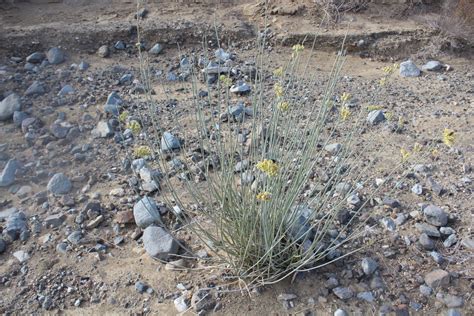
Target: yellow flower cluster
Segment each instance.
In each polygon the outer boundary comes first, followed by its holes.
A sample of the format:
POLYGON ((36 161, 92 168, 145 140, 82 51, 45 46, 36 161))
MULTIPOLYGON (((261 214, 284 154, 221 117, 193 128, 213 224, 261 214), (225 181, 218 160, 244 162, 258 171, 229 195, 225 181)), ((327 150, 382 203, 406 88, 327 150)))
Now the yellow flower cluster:
POLYGON ((228 76, 224 75, 220 75, 219 77, 219 81, 222 82, 223 85, 227 87, 232 85, 232 79, 228 76))
POLYGON ((135 157, 142 158, 148 156, 150 156, 152 153, 152 151, 150 147, 148 146, 139 146, 134 149, 134 153, 135 157))
POLYGON ((294 53, 298 54, 299 53, 304 50, 304 45, 298 44, 294 45, 293 45, 292 49, 294 53))
POLYGON ((141 130, 141 125, 135 120, 131 120, 126 126, 126 128, 131 130, 134 135, 139 134, 141 130))
POLYGON ((455 139, 455 133, 453 130, 446 128, 445 128, 443 132, 443 143, 450 147, 453 146, 455 139))
POLYGON ((345 103, 351 99, 352 98, 351 94, 344 92, 341 97, 342 102, 345 103))
POLYGON ((277 77, 282 77, 283 75, 283 67, 278 67, 280 68, 276 68, 273 72, 273 75, 277 77))
POLYGON ((385 116, 388 121, 391 121, 392 120, 394 115, 393 112, 388 112, 384 113, 385 116))
POLYGON ((340 116, 343 121, 346 121, 349 117, 351 113, 348 107, 346 106, 342 106, 341 110, 340 111, 340 116))
POLYGON ((277 97, 282 97, 283 95, 283 88, 280 83, 276 83, 274 86, 274 90, 277 97))
POLYGON ((423 148, 421 144, 417 143, 415 143, 413 147, 413 152, 417 153, 421 152, 423 148))
POLYGON ((270 176, 276 176, 278 173, 278 165, 273 161, 268 159, 264 159, 256 164, 257 169, 258 169, 263 172, 264 172, 270 176))
POLYGON ((409 151, 408 152, 405 148, 401 148, 400 151, 402 158, 402 162, 406 162, 410 156, 411 155, 409 151))
POLYGON ((271 198, 271 193, 267 191, 262 191, 264 192, 261 192, 256 195, 256 199, 262 201, 269 201, 271 198))
POLYGON ((118 117, 119 122, 124 123, 127 119, 129 115, 130 114, 126 111, 125 111, 121 113, 118 117))
POLYGON ((288 110, 289 108, 289 103, 286 101, 282 101, 280 102, 279 102, 277 106, 280 111, 284 112, 288 110))
POLYGON ((380 86, 384 86, 386 84, 387 80, 387 79, 388 78, 384 77, 379 80, 379 84, 380 86))
POLYGON ((396 71, 399 67, 399 65, 395 63, 396 64, 394 64, 390 66, 386 66, 382 68, 382 71, 388 75, 391 74, 396 71))

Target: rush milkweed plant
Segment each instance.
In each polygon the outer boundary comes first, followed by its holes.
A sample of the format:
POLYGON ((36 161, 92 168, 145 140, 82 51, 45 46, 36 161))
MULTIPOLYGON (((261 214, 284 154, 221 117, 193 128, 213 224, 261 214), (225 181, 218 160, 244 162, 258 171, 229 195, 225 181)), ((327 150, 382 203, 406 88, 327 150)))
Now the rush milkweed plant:
MULTIPOLYGON (((357 202, 358 187, 371 181, 366 172, 371 165, 361 158, 365 149, 355 151, 357 138, 365 124, 364 109, 352 109, 350 93, 337 94, 337 86, 345 59, 343 48, 337 54, 325 85, 316 99, 317 74, 309 71, 309 66, 314 60, 313 51, 315 40, 309 49, 299 43, 292 47, 283 66, 276 68, 269 62, 265 50, 266 38, 262 36, 256 40, 253 75, 246 75, 241 69, 228 66, 231 56, 220 48, 211 56, 207 47, 203 47, 203 59, 207 64, 190 61, 186 68, 189 89, 193 95, 187 100, 187 108, 192 109, 185 127, 180 118, 158 126, 157 105, 150 94, 151 80, 146 54, 139 48, 140 71, 146 92, 144 99, 146 106, 140 110, 140 117, 152 125, 128 126, 140 131, 148 145, 135 148, 135 157, 154 156, 163 174, 161 196, 168 204, 177 205, 182 211, 178 218, 214 253, 213 258, 234 277, 252 285, 274 283, 298 272, 315 269, 357 251, 361 247, 355 246, 342 254, 341 248, 365 233, 365 222, 358 219, 368 200, 357 202), (173 130, 186 135, 185 140, 170 150, 170 134, 173 130), (250 94, 234 94, 230 91, 234 85, 251 87, 250 94), (177 160, 179 164, 179 182, 175 177, 177 160), (204 88, 210 93, 200 94, 204 88), (350 214, 342 219, 341 213, 350 214), (316 175, 320 169, 325 174, 316 175), (214 75, 216 80, 207 80, 214 75)), ((384 69, 384 86, 396 66, 384 69)))

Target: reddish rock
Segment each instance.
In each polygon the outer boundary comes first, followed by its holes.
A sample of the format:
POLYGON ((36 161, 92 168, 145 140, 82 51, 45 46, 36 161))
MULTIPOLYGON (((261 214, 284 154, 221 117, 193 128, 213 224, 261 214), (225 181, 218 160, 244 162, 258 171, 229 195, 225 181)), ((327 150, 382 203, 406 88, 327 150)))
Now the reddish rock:
POLYGON ((120 224, 128 224, 135 223, 133 212, 130 210, 126 211, 122 211, 118 212, 115 218, 116 222, 120 224))

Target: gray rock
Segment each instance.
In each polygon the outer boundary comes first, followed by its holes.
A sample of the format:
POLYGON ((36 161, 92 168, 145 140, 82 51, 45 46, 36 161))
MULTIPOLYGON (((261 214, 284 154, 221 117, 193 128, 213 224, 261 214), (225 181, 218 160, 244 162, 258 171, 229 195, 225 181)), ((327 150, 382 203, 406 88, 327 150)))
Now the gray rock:
POLYGON ((26 261, 30 258, 29 254, 26 251, 20 250, 15 252, 14 251, 13 256, 21 263, 27 262, 26 261))
POLYGON ((9 235, 13 240, 17 240, 19 236, 22 232, 27 231, 27 219, 24 213, 22 212, 16 212, 12 214, 7 218, 6 225, 4 231, 4 233, 9 235))
POLYGON ((455 234, 451 234, 443 243, 443 244, 445 248, 449 248, 456 244, 458 240, 455 234))
POLYGON ((191 299, 191 305, 196 313, 198 313, 202 311, 208 311, 213 309, 216 303, 212 296, 212 294, 208 291, 199 289, 193 295, 191 299))
POLYGON ((86 61, 81 61, 78 66, 78 69, 81 71, 85 71, 90 67, 89 63, 85 62, 86 61))
POLYGON ((411 192, 417 195, 422 195, 423 192, 423 188, 421 184, 418 183, 416 184, 411 188, 411 192))
POLYGON ((436 194, 436 195, 441 196, 443 192, 443 187, 433 179, 430 177, 428 177, 427 180, 428 183, 431 191, 436 194))
POLYGON ((153 55, 157 55, 161 53, 163 49, 163 46, 160 44, 158 43, 154 45, 149 51, 149 53, 153 55))
POLYGON ((133 210, 134 218, 137 226, 141 228, 145 228, 151 225, 156 224, 161 224, 161 218, 156 202, 152 198, 148 197, 144 197, 134 205, 133 210))
POLYGON ((11 215, 19 211, 18 210, 18 209, 14 207, 10 207, 12 208, 5 209, 1 211, 0 212, 0 219, 1 221, 5 220, 11 215))
POLYGON ((436 298, 443 303, 449 308, 456 308, 463 307, 464 305, 464 301, 463 297, 449 294, 437 293, 436 298))
POLYGON ((324 147, 324 150, 332 154, 336 154, 342 149, 342 145, 339 143, 332 143, 334 144, 329 144, 324 147))
POLYGON ((449 309, 446 315, 449 316, 462 316, 461 312, 457 311, 459 310, 453 309, 449 309))
POLYGON ((427 235, 428 234, 422 233, 419 238, 419 242, 422 247, 426 250, 431 250, 435 249, 435 245, 434 241, 427 235))
POLYGON ((46 57, 46 55, 42 52, 34 52, 26 58, 26 61, 29 63, 34 63, 32 64, 41 63, 46 57))
POLYGON ((62 243, 57 244, 56 249, 56 251, 60 253, 65 254, 67 253, 67 250, 68 244, 64 242, 60 242, 62 243))
POLYGON ((143 235, 143 239, 144 247, 146 251, 150 256, 158 259, 165 260, 169 259, 170 255, 176 254, 178 250, 178 244, 172 236, 167 232, 163 228, 154 226, 148 226, 144 231, 143 235))
POLYGON ((433 61, 429 61, 424 65, 422 66, 422 70, 425 71, 439 71, 443 69, 444 67, 444 66, 441 62, 432 60, 433 61))
POLYGON ((107 45, 103 45, 98 49, 97 53, 99 57, 105 58, 109 56, 110 55, 110 51, 108 46, 107 45))
POLYGON ((179 296, 178 298, 174 299, 174 305, 178 313, 182 313, 186 311, 188 309, 188 305, 186 303, 186 297, 184 296, 179 296))
POLYGON ((397 226, 400 226, 404 224, 408 218, 408 216, 402 213, 398 213, 400 214, 397 214, 397 218, 394 220, 397 226))
POLYGON ((140 178, 144 181, 141 184, 142 189, 147 192, 153 192, 157 190, 159 190, 160 186, 159 185, 158 180, 161 176, 160 172, 156 170, 152 170, 146 167, 144 167, 140 169, 139 174, 140 178))
POLYGON ((50 126, 50 130, 53 135, 57 138, 61 139, 66 138, 67 135, 71 127, 72 127, 70 123, 66 122, 58 122, 60 123, 55 122, 50 126))
POLYGON ((99 121, 96 127, 91 132, 92 136, 95 138, 105 138, 110 137, 114 134, 113 130, 110 125, 107 121, 99 121))
POLYGON ((446 225, 448 221, 448 217, 447 215, 441 208, 434 205, 430 205, 426 207, 425 207, 423 211, 427 222, 435 226, 446 226, 446 225))
POLYGON ((83 237, 83 235, 81 231, 74 231, 68 235, 67 240, 74 245, 78 245, 81 241, 83 237))
POLYGON ((126 47, 125 43, 121 40, 117 41, 114 45, 114 48, 118 50, 124 50, 126 47))
POLYGON ((433 290, 429 287, 425 285, 420 285, 419 289, 420 293, 424 296, 430 296, 433 292, 433 290))
POLYGON ((445 260, 443 256, 439 253, 435 251, 431 251, 433 252, 430 252, 430 255, 437 264, 441 264, 444 263, 445 260))
POLYGON ((394 221, 391 218, 387 217, 381 220, 382 225, 388 230, 391 231, 396 231, 396 225, 394 221))
POLYGON ((57 228, 58 227, 65 221, 66 217, 64 214, 60 213, 58 214, 56 214, 50 215, 44 219, 44 225, 49 228, 49 227, 53 228, 57 228))
POLYGON ((335 188, 336 192, 342 195, 346 195, 351 189, 352 188, 350 184, 345 182, 341 182, 337 184, 335 188))
POLYGON ((420 76, 421 72, 420 70, 413 61, 409 60, 406 61, 401 63, 400 64, 400 75, 403 77, 416 77, 420 76))
POLYGON ((424 233, 429 236, 432 237, 437 237, 437 238, 441 236, 440 232, 438 230, 435 226, 423 223, 416 223, 415 226, 416 229, 422 233, 424 233))
POLYGON ((461 244, 466 248, 470 250, 474 250, 474 239, 466 237, 462 239, 461 244))
POLYGON ((66 194, 70 192, 72 188, 72 184, 68 177, 66 176, 62 173, 56 173, 49 181, 47 187, 48 191, 49 191, 55 195, 62 195, 66 194))
POLYGON ((147 291, 148 286, 149 285, 147 285, 141 281, 137 281, 135 284, 135 289, 141 294, 142 294, 147 291))
POLYGON ((352 193, 346 200, 348 204, 349 205, 353 206, 357 206, 361 203, 361 199, 359 197, 357 193, 352 193))
POLYGON ((23 120, 24 120, 29 117, 29 114, 26 113, 21 111, 15 111, 13 115, 13 122, 15 126, 20 127, 21 127, 23 120))
POLYGON ((439 231, 444 235, 447 236, 451 235, 456 233, 456 232, 453 228, 449 227, 440 227, 439 231))
POLYGON ((439 269, 436 269, 426 274, 424 278, 425 283, 430 287, 433 288, 445 287, 449 285, 450 281, 450 275, 447 271, 439 269))
POLYGON ((383 204, 392 208, 397 208, 401 207, 401 205, 399 201, 395 199, 387 197, 386 196, 383 200, 383 204))
POLYGON ((54 47, 47 52, 47 58, 49 63, 54 65, 62 63, 65 59, 64 53, 60 48, 54 47))
POLYGON ((230 88, 230 92, 238 94, 245 94, 250 92, 251 90, 250 86, 248 84, 241 80, 239 80, 236 84, 231 86, 230 88))
POLYGON ((248 169, 250 162, 249 164, 249 160, 245 159, 238 162, 237 163, 234 168, 234 172, 241 172, 246 170, 247 169, 248 169))
POLYGON ((27 89, 25 92, 25 96, 29 96, 40 95, 44 94, 46 92, 44 86, 38 81, 34 81, 27 89))
POLYGON ((383 111, 381 110, 374 110, 369 113, 367 117, 367 122, 372 125, 375 125, 384 121, 385 121, 385 117, 383 111))
POLYGON ((349 316, 349 315, 345 310, 341 309, 337 309, 334 313, 334 316, 349 316))
POLYGON ((181 146, 180 140, 169 132, 164 132, 162 137, 161 138, 161 149, 163 152, 175 150, 173 149, 179 149, 181 146))
POLYGON ((18 162, 14 159, 10 159, 5 166, 3 170, 0 174, 0 187, 5 187, 10 185, 14 183, 15 179, 15 175, 17 170, 19 166, 18 162))
POLYGON ((65 96, 71 94, 73 94, 75 91, 73 87, 69 85, 64 85, 61 89, 58 94, 58 96, 65 96))
POLYGON ((335 295, 340 299, 345 300, 352 298, 354 294, 352 290, 350 288, 344 287, 337 287, 332 290, 335 295))
POLYGON ((296 240, 302 241, 306 240, 310 241, 314 236, 314 232, 310 223, 314 212, 312 209, 304 205, 296 205, 292 210, 295 214, 290 217, 296 219, 291 223, 287 223, 289 227, 289 234, 296 240))
POLYGON ((367 257, 362 259, 361 264, 364 274, 368 275, 368 276, 373 274, 378 267, 378 263, 374 260, 371 258, 367 257))
POLYGON ((222 62, 225 62, 231 59, 231 54, 227 52, 226 52, 221 48, 220 48, 216 50, 214 54, 217 59, 222 62))
POLYGON ((15 111, 20 111, 21 109, 21 101, 20 97, 16 94, 12 93, 0 102, 0 121, 4 121, 8 120, 12 118, 15 111))
POLYGON ((368 302, 373 302, 375 299, 372 293, 373 292, 367 291, 365 292, 361 292, 357 294, 357 298, 364 300, 368 302))
POLYGON ((0 240, 0 253, 1 255, 4 251, 5 253, 6 248, 6 244, 4 240, 1 237, 0 240))
POLYGON ((108 96, 104 109, 105 112, 113 115, 118 116, 120 112, 121 106, 123 102, 122 98, 119 96, 117 92, 113 91, 108 96))

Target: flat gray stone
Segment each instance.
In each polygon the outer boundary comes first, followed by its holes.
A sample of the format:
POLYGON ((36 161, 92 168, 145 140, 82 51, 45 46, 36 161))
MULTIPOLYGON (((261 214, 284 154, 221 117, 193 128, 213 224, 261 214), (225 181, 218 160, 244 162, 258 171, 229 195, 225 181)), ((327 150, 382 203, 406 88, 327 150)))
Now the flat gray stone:
POLYGON ((424 278, 425 283, 430 287, 434 289, 441 287, 445 287, 449 285, 450 281, 450 276, 448 272, 444 270, 440 269, 436 269, 426 274, 424 278))
POLYGON ((35 64, 40 63, 46 58, 46 55, 42 52, 34 52, 26 58, 26 62, 35 64))
POLYGON ((106 121, 99 121, 96 127, 91 132, 91 133, 94 138, 104 138, 111 137, 113 134, 114 133, 112 128, 108 122, 106 121))
POLYGON ((435 226, 424 223, 416 223, 415 226, 416 229, 422 233, 424 233, 429 236, 432 237, 440 237, 441 235, 439 231, 435 226))
POLYGON ((45 93, 46 91, 43 85, 38 81, 34 81, 27 89, 25 92, 25 96, 30 96, 41 95, 45 93))
POLYGON ((170 255, 176 254, 179 248, 178 244, 172 236, 167 232, 163 228, 155 226, 148 226, 144 231, 143 235, 143 239, 144 247, 147 253, 152 257, 157 258, 163 260, 169 259, 170 255))
POLYGON ((428 61, 427 63, 422 66, 422 70, 425 71, 439 71, 443 69, 444 67, 444 66, 441 62, 432 60, 433 61, 428 61))
POLYGON ((156 224, 161 224, 161 218, 156 202, 152 198, 148 197, 144 197, 134 205, 133 210, 134 218, 137 226, 141 228, 145 228, 151 225, 156 224))
POLYGON ((19 163, 14 159, 10 159, 7 163, 4 168, 0 174, 0 187, 4 187, 9 186, 14 183, 15 179, 15 175, 17 170, 19 167, 19 163))
POLYGON ((374 110, 369 113, 367 117, 367 122, 372 125, 375 125, 382 122, 386 119, 382 110, 374 110))
POLYGON ((66 176, 62 173, 56 173, 50 180, 48 183, 47 187, 48 191, 49 191, 55 195, 62 195, 66 194, 70 192, 72 188, 72 184, 68 177, 66 176))
POLYGON ((120 112, 121 106, 123 104, 123 100, 122 99, 117 92, 113 91, 108 95, 106 103, 104 107, 105 112, 113 115, 118 116, 120 112))
POLYGON ((4 121, 9 120, 12 118, 15 111, 20 111, 21 109, 21 101, 20 97, 16 94, 12 93, 0 102, 0 121, 4 121))
POLYGON ((374 259, 367 257, 362 259, 361 264, 364 274, 368 275, 372 275, 377 269, 378 268, 378 264, 374 259))
POLYGON ((340 299, 342 300, 346 300, 352 298, 354 294, 352 290, 350 288, 344 287, 337 287, 332 290, 335 295, 340 299))
POLYGON ((158 43, 154 45, 149 51, 149 53, 153 55, 157 55, 161 53, 163 49, 163 46, 160 44, 158 43))
POLYGON ((420 76, 421 72, 413 61, 409 60, 406 61, 401 63, 400 64, 400 76, 405 77, 416 77, 420 76))
POLYGON ((57 64, 64 62, 65 58, 64 53, 60 48, 54 47, 47 52, 47 58, 49 63, 54 65, 57 64))
POLYGON ((444 211, 443 209, 434 205, 428 205, 428 206, 424 208, 423 212, 428 223, 435 226, 446 226, 446 225, 448 221, 448 216, 444 211))
POLYGON ((175 149, 179 149, 181 147, 180 140, 169 132, 164 132, 162 137, 161 140, 161 150, 165 152, 167 151, 171 151, 175 149))

